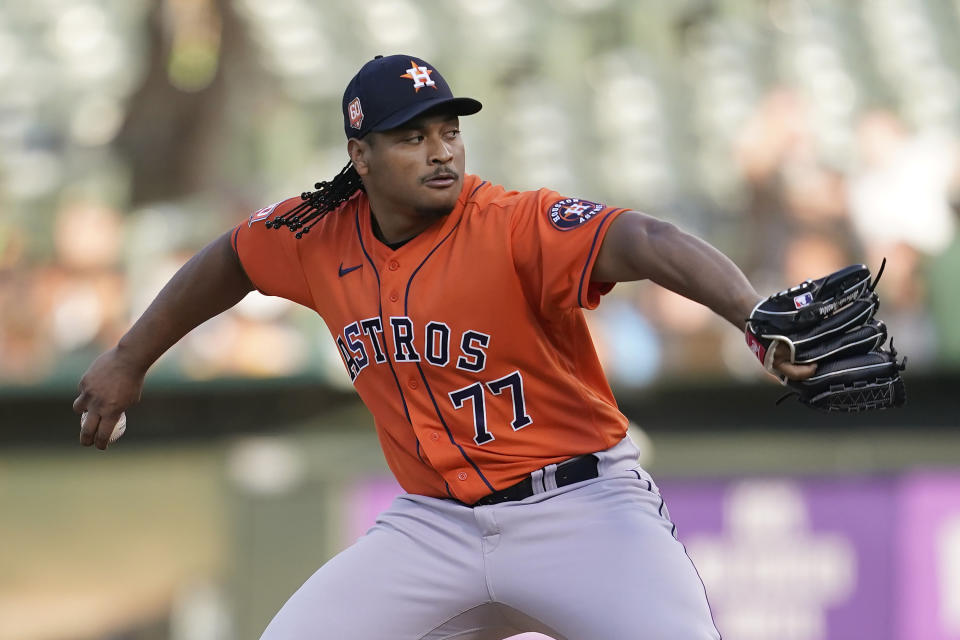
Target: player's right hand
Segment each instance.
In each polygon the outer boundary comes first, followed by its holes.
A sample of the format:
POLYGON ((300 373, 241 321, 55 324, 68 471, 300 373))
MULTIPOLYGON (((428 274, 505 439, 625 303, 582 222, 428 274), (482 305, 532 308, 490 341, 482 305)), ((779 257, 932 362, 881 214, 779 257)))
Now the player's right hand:
POLYGON ((88 412, 82 423, 79 443, 84 446, 94 445, 101 450, 106 449, 113 429, 121 414, 130 406, 139 401, 146 371, 127 359, 118 348, 114 347, 97 358, 83 375, 78 386, 79 394, 73 404, 74 413, 81 414, 88 412))

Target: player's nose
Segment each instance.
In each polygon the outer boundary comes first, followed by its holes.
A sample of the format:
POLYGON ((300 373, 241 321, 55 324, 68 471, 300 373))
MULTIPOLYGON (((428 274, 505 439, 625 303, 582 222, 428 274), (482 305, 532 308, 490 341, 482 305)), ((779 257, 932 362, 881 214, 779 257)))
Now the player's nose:
POLYGON ((431 136, 429 139, 428 156, 428 163, 433 165, 438 164, 446 164, 452 161, 453 157, 453 151, 451 146, 440 136, 431 136))

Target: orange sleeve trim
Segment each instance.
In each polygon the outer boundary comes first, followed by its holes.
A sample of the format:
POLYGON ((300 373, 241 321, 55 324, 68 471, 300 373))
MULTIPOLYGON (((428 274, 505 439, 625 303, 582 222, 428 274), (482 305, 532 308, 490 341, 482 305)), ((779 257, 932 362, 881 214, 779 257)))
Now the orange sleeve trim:
MULTIPOLYGON (((595 255, 599 250, 599 245, 605 232, 608 227, 608 221, 614 216, 627 210, 624 208, 615 208, 606 214, 600 222, 599 226, 595 233, 593 241, 581 274, 577 297, 578 307, 587 308, 583 300, 585 282, 589 289, 589 272, 595 261, 595 255)), ((605 288, 604 294, 613 288, 611 285, 605 288)))

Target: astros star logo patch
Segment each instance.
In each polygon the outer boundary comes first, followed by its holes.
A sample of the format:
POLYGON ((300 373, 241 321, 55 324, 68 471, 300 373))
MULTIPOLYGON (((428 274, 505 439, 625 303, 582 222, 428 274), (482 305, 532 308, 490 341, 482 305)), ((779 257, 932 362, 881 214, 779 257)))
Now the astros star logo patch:
POLYGON ((587 222, 605 208, 604 204, 573 198, 566 198, 555 203, 549 210, 548 214, 553 225, 559 230, 566 231, 573 229, 587 222))
POLYGON ((401 75, 402 78, 408 78, 413 80, 415 92, 419 92, 419 90, 425 86, 430 86, 437 90, 436 83, 429 77, 433 70, 425 66, 419 66, 415 61, 411 60, 411 68, 406 70, 406 74, 401 75))

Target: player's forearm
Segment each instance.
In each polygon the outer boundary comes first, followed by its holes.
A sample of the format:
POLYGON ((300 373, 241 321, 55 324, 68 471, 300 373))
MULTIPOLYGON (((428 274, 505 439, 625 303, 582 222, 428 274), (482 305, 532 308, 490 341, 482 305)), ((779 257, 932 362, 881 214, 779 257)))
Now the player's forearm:
POLYGON ((212 242, 194 256, 174 275, 128 332, 119 341, 117 351, 131 366, 144 372, 166 351, 190 331, 212 317, 235 305, 253 289, 230 244, 229 234, 225 234, 212 242))
POLYGON ((739 268, 726 256, 706 242, 682 231, 672 224, 638 212, 630 211, 622 214, 613 222, 604 239, 593 273, 593 280, 600 282, 615 282, 647 279, 706 306, 742 330, 747 318, 760 297, 739 268))
POLYGON ((650 277, 654 282, 688 298, 704 305, 742 330, 753 307, 761 298, 744 274, 731 259, 708 243, 673 226, 669 225, 658 230, 653 240, 658 266, 650 277))

